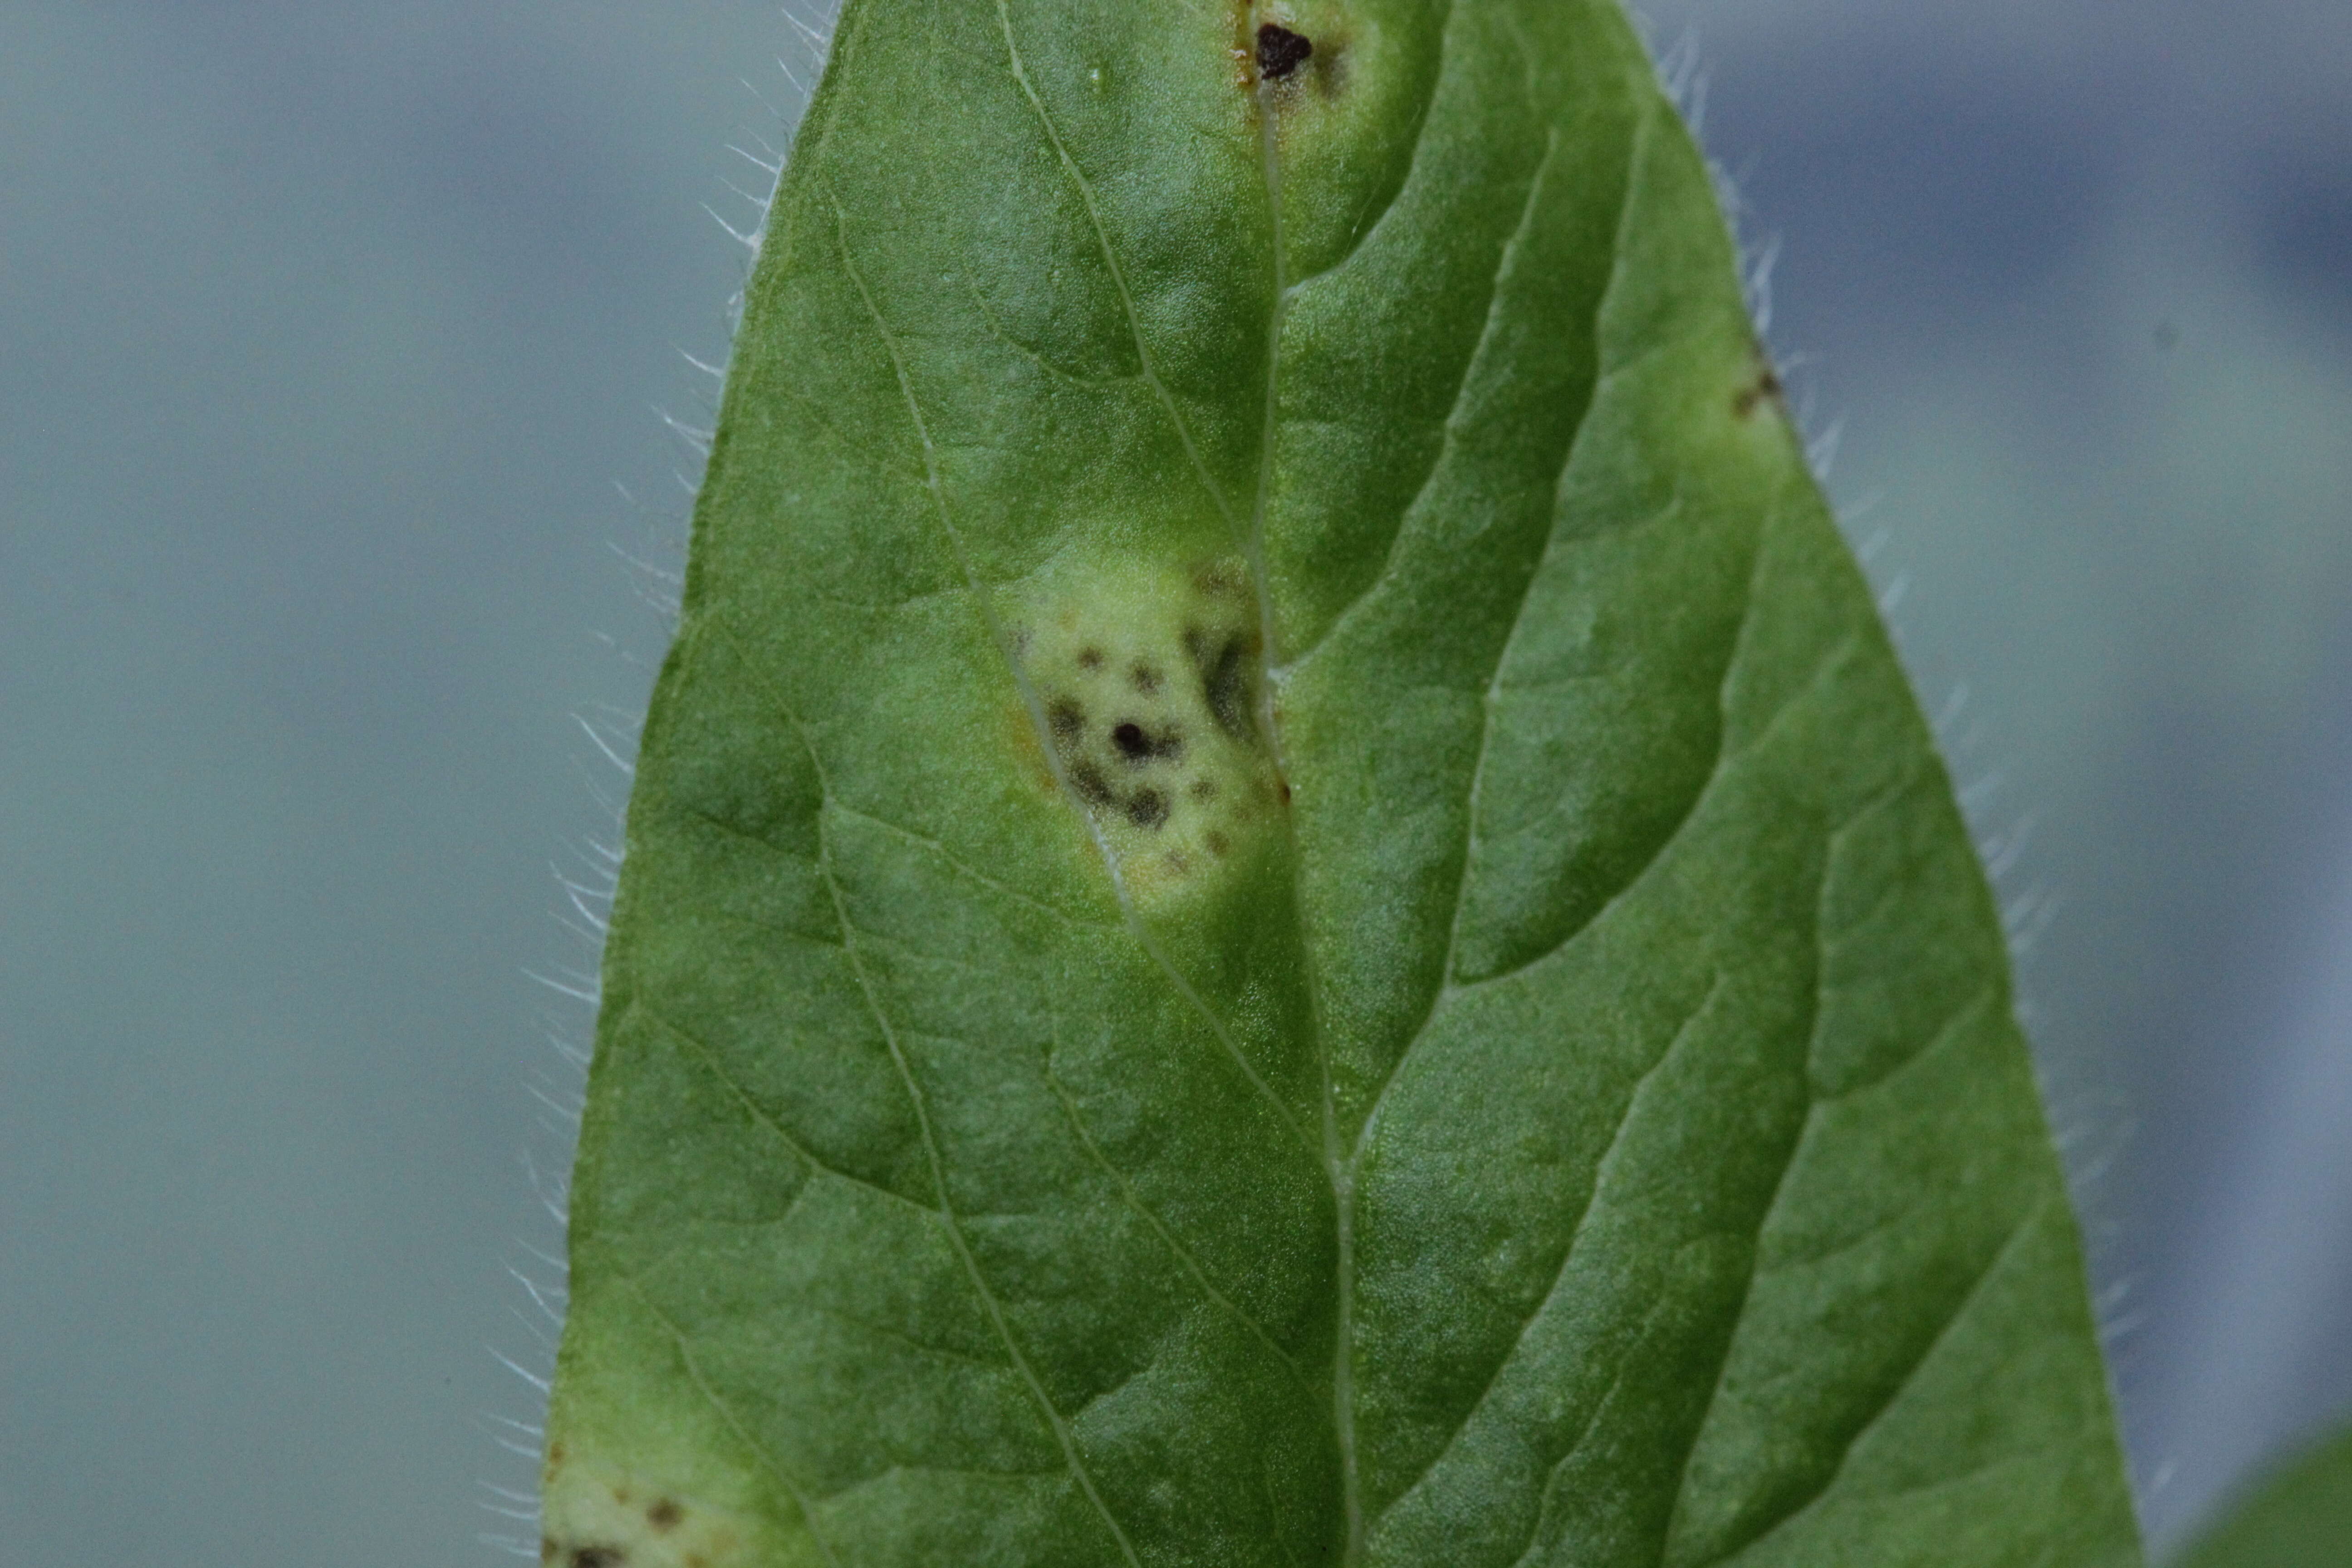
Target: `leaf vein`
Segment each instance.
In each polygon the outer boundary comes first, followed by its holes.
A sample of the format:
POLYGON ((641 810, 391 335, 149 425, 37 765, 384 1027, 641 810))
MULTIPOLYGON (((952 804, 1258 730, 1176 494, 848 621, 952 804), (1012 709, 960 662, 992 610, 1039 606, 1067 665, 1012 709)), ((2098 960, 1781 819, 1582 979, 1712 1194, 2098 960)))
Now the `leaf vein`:
MULTIPOLYGON (((2050 1200, 2047 1196, 2037 1200, 2015 1223, 1956 1304, 1877 1404, 1840 1446, 1838 1459, 1819 1483, 1718 1552, 1693 1568, 1719 1568, 1813 1507, 1835 1487, 1857 1448, 1901 1399, 1957 1327, 1971 1313, 2020 1242, 2039 1221, 2050 1200)), ((1939 1485, 1958 1478, 1945 1478, 1939 1485)))
POLYGON ((1287 1105, 1245 1056, 1223 1022, 1178 969, 1143 925, 1113 849, 1092 812, 1071 784, 1040 698, 1015 654, 1012 638, 995 613, 948 509, 931 437, 898 345, 851 253, 846 236, 846 216, 837 199, 833 202, 838 246, 845 268, 888 356, 924 458, 928 483, 937 518, 965 577, 969 594, 1013 682, 1049 769, 1064 798, 1084 824, 1110 879, 1129 935, 1163 974, 1177 995, 1201 1017, 1224 1052, 1286 1127, 1313 1148, 1287 1105))
POLYGON ((1141 1566, 1126 1532, 1108 1508, 1085 1464, 1070 1429, 1015 1339, 1002 1305, 979 1265, 954 1209, 944 1157, 931 1124, 928 1103, 898 1034, 864 965, 842 891, 831 864, 830 836, 823 831, 824 816, 820 815, 819 868, 840 920, 845 948, 860 989, 884 1040, 914 1113, 947 1234, 984 1311, 1062 1450, 1072 1475, 1113 1538, 1130 1568, 1141 1566))
POLYGON ((1425 1484, 1465 1436, 1502 1382, 1503 1377, 1558 1293, 1579 1254, 1633 1118, 1642 1092, 1664 1066, 1722 988, 1725 980, 1718 971, 1699 1000, 1681 1020, 1656 1058, 1641 1073, 1628 1091, 1609 1143, 1595 1164, 1593 1180, 1549 1283, 1530 1311, 1511 1345, 1504 1352, 1445 1442, 1419 1472, 1380 1510, 1383 1516, 1425 1484))
MULTIPOLYGON (((1480 737, 1465 809, 1465 842, 1445 949, 1427 1010, 1382 1078, 1354 1141, 1350 1162, 1360 1159, 1389 1089, 1434 1022, 1451 989, 1452 975, 1477 843, 1477 812, 1491 736, 1494 699, 1549 552, 1549 545, 1528 574, 1489 677, 1480 712, 1480 737)), ((1625 223, 1633 206, 1633 176, 1647 121, 1631 141, 1625 183, 1618 216, 1611 274, 1596 304, 1596 316, 1604 311, 1622 275, 1625 223)), ((1599 380, 1570 431, 1553 490, 1564 484, 1600 396, 1599 380)), ((1520 221, 1522 233, 1532 218, 1544 172, 1559 146, 1557 127, 1549 131, 1546 154, 1533 179, 1520 221)), ((1520 235, 1515 234, 1497 267, 1486 331, 1493 331, 1501 281, 1520 235)), ((1378 581, 1339 617, 1344 619, 1378 589, 1378 581)), ((1322 640, 1326 644, 1339 626, 1337 621, 1322 640)), ((1468 370, 1456 403, 1468 388, 1468 370)), ((1667 510, 1680 503, 1678 493, 1667 510)), ((1392 568, 1383 565, 1383 579, 1392 568)))
POLYGON ((1278 1344, 1260 1323, 1212 1281, 1205 1268, 1134 1189, 1132 1183, 1115 1166, 1086 1128, 1076 1101, 1053 1070, 1049 1056, 1044 1069, 1045 1080, 1062 1107, 1077 1142, 1093 1163, 1112 1181, 1125 1205, 1141 1219, 1192 1279, 1203 1295, 1259 1341, 1296 1377, 1304 1382, 1304 1374, 1294 1358, 1278 1344))
MULTIPOLYGON (((1781 705, 1756 737, 1737 749, 1721 751, 1707 781, 1694 795, 1681 820, 1611 897, 1596 908, 1592 915, 1550 947, 1505 970, 1453 986, 1451 995, 1507 982, 1558 956, 1600 921, 1679 841, 1712 794, 1735 766, 1759 751, 1778 732, 1781 724, 1811 697, 1859 640, 1857 634, 1849 634, 1816 664, 1804 687, 1781 705)), ((1737 671, 1736 663, 1726 671, 1726 683, 1737 671)))
MULTIPOLYGON (((1380 569, 1370 583, 1343 606, 1316 640, 1286 660, 1286 672, 1296 670, 1333 640, 1363 606, 1369 604, 1397 574, 1412 516, 1423 505, 1445 470, 1446 460, 1457 448, 1458 423, 1487 349, 1507 312, 1501 289, 1532 226, 1549 172, 1559 145, 1558 127, 1548 127, 1546 149, 1528 181, 1528 190, 1513 231, 1499 248, 1496 264, 1489 279, 1487 302, 1479 338, 1465 360, 1462 374, 1440 426, 1439 446, 1416 489, 1399 512, 1380 569)), ((1580 413, 1568 442, 1570 452, 1583 426, 1585 414, 1580 413)))
POLYGON ((814 1507, 807 1492, 748 1426, 701 1371, 685 1331, 658 1306, 635 1276, 625 1272, 618 1277, 672 1339, 689 1381, 765 1468, 774 1477, 799 1510, 810 1538, 827 1563, 838 1568, 839 1558, 818 1528, 814 1507))
POLYGON ((777 1138, 815 1174, 833 1177, 936 1219, 940 1211, 868 1178, 853 1173, 821 1158, 751 1095, 710 1046, 671 1018, 641 994, 632 994, 625 1011, 636 1011, 693 1051, 719 1082, 742 1104, 749 1113, 777 1138))
POLYGON ((1407 173, 1395 183, 1377 208, 1359 218, 1345 251, 1325 266, 1286 284, 1287 291, 1293 294, 1347 266, 1370 240, 1409 187, 1427 141, 1428 126, 1436 93, 1444 75, 1448 38, 1456 7, 1454 0, 1445 0, 1444 14, 1435 25, 1439 40, 1437 57, 1431 66, 1432 91, 1422 101, 1411 147, 1406 153, 1407 173))
POLYGON ((1110 238, 1092 186, 1076 164, 1031 80, 1013 34, 1006 0, 997 0, 996 7, 1011 70, 1056 157, 1078 194, 1117 292, 1136 348, 1142 376, 1161 405, 1199 480, 1229 525, 1234 515, 1222 489, 1216 484, 1201 455, 1187 421, 1159 374, 1126 275, 1110 238))
POLYGON ((1088 921, 990 875, 955 853, 942 842, 898 823, 849 805, 836 798, 830 803, 836 813, 863 821, 935 853, 943 862, 971 880, 1063 922, 1080 928, 1108 931, 1115 928, 1107 923, 1088 921))

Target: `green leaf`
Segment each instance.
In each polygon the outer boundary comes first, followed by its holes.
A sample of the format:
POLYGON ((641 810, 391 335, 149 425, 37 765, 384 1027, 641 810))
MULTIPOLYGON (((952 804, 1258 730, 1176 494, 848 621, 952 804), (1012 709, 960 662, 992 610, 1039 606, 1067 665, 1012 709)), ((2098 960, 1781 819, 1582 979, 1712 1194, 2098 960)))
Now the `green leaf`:
POLYGON ((769 222, 697 514, 683 616, 646 725, 572 1206, 572 1304, 549 1428, 547 1555, 572 1565, 1622 1564, 2128 1564, 2137 1552, 2068 1203, 2012 1014, 2000 927, 1926 728, 1808 470, 1743 308, 1707 170, 1608 0, 1301 0, 1264 11, 1201 0, 851 0, 769 222))
POLYGON ((2298 1457, 2269 1477, 2199 1541, 2180 1563, 2180 1568, 2321 1568, 2352 1562, 2352 1429, 2345 1430, 2298 1457))

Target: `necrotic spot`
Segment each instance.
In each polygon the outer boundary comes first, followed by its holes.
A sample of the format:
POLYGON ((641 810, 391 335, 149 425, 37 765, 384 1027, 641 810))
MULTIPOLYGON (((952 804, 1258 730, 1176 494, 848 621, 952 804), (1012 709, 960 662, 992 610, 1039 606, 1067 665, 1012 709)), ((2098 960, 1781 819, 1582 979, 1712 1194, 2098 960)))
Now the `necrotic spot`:
POLYGON ((1137 721, 1130 720, 1118 724, 1110 731, 1113 743, 1124 760, 1132 765, 1141 765, 1159 759, 1175 760, 1182 755, 1183 744, 1181 734, 1172 729, 1156 735, 1146 730, 1137 721))
POLYGON ((1305 37, 1276 24, 1268 23, 1258 27, 1256 37, 1256 58, 1261 79, 1267 80, 1279 80, 1288 77, 1313 54, 1312 44, 1305 37))
POLYGON ((1074 700, 1066 697, 1056 699, 1048 708, 1048 723, 1056 741, 1066 745, 1075 742, 1083 733, 1086 722, 1084 709, 1074 700))
POLYGON ((1204 694, 1215 721, 1226 733, 1238 740, 1249 738, 1250 726, 1245 690, 1244 649, 1238 637, 1227 639, 1202 668, 1204 694))
POLYGON ((1125 812, 1129 820, 1137 826, 1155 829, 1165 823, 1169 814, 1168 804, 1164 796, 1157 790, 1147 788, 1137 792, 1125 803, 1125 812))
POLYGON ((649 1521, 657 1531, 667 1531, 676 1526, 683 1517, 683 1511, 679 1504, 671 1500, 664 1499, 656 1501, 648 1508, 647 1516, 649 1521))
POLYGON ((1082 761, 1072 767, 1070 773, 1072 785, 1082 799, 1092 805, 1102 805, 1109 804, 1115 797, 1101 772, 1091 762, 1082 761))

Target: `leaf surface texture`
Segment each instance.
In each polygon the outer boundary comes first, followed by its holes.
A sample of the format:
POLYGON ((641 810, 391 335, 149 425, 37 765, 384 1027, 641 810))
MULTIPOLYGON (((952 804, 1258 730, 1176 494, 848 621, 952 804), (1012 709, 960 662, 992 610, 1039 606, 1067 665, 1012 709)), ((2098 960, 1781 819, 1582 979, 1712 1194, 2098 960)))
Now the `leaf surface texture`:
POLYGON ((851 0, 770 217, 696 514, 683 616, 644 731, 572 1209, 572 1300, 551 1425, 547 1555, 574 1566, 1586 1565, 2126 1564, 2138 1560, 2070 1211, 2011 1007, 2000 927, 1928 734, 1780 404, 1705 165, 1615 5, 1581 0, 1302 0, 1275 11, 1167 0, 851 0))

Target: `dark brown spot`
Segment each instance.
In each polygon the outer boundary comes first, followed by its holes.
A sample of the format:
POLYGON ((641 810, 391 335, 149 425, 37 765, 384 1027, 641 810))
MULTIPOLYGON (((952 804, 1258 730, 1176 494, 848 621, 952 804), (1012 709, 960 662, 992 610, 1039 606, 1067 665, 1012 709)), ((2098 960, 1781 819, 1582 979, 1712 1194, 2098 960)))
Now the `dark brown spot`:
POLYGON ((623 1568, 626 1562, 626 1555, 620 1548, 605 1546, 589 1546, 575 1549, 572 1553, 569 1562, 569 1568, 623 1568))
POLYGON ((1768 366, 1762 370, 1756 380, 1738 393, 1732 402, 1735 416, 1744 420, 1751 416, 1760 404, 1768 399, 1778 401, 1781 395, 1782 384, 1774 371, 1768 366))
POLYGON ((1189 792, 1192 798, 1204 802, 1213 799, 1218 792, 1217 783, 1212 778, 1202 777, 1193 782, 1190 787, 1189 792))
POLYGON ((1286 781, 1280 781, 1278 784, 1279 798, 1282 805, 1286 805, 1290 803, 1292 796, 1291 787, 1286 781))
POLYGON ((1267 80, 1278 80, 1287 78, 1313 54, 1312 44, 1305 37, 1276 24, 1268 23, 1260 26, 1256 34, 1256 59, 1261 79, 1267 80))
POLYGON ((1240 603, 1250 597, 1250 585, 1246 574, 1237 564, 1229 563, 1209 563, 1197 569, 1193 575, 1193 584, 1197 592, 1208 597, 1224 597, 1240 603))
POLYGON ((1071 698, 1062 697, 1055 700, 1048 707, 1047 715, 1049 726, 1055 740, 1066 746, 1072 744, 1083 735, 1086 725, 1086 715, 1082 706, 1071 698))
POLYGON ((1160 686, 1162 678, 1157 669, 1146 664, 1139 662, 1131 668, 1130 679, 1134 689, 1141 694, 1150 695, 1156 693, 1160 686))
POLYGON ((1083 800, 1093 805, 1108 805, 1116 798, 1101 773, 1091 762, 1082 761, 1071 769, 1070 778, 1073 786, 1083 800))
POLYGON ((1140 827, 1158 828, 1167 821, 1169 814, 1168 801, 1158 790, 1147 788, 1137 792, 1125 802, 1125 813, 1131 823, 1140 827))
POLYGON ((1205 699, 1219 727, 1236 740, 1246 740, 1252 732, 1246 689, 1245 651, 1242 638, 1229 637, 1210 658, 1202 660, 1202 675, 1205 699))
POLYGON ((1228 852, 1229 842, 1223 833, 1213 831, 1205 836, 1205 846, 1213 857, 1222 858, 1228 852))
POLYGON ((683 1516, 683 1510, 680 1505, 673 1500, 662 1499, 651 1505, 647 1511, 648 1521, 656 1531, 667 1531, 679 1523, 683 1516))
POLYGON ((1092 670, 1100 668, 1104 662, 1104 656, 1101 649, 1091 646, 1081 649, 1077 656, 1077 662, 1082 668, 1092 670))

